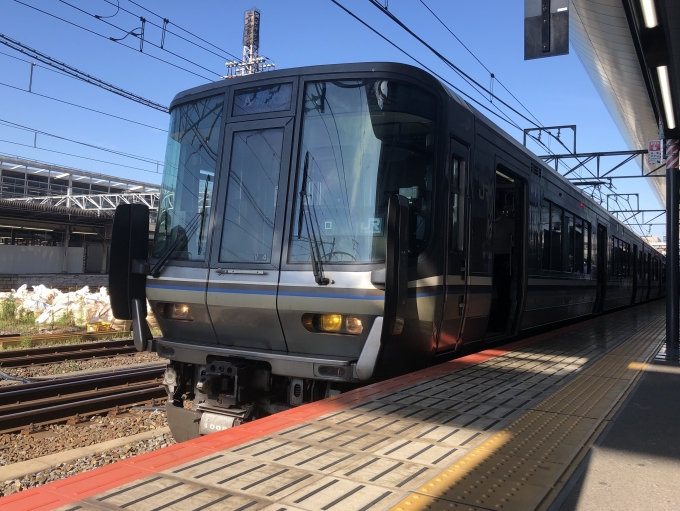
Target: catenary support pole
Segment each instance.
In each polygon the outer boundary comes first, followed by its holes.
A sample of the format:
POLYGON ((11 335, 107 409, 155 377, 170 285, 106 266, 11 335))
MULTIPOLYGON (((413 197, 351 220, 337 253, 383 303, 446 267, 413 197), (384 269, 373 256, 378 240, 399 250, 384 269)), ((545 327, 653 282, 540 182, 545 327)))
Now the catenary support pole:
POLYGON ((666 204, 667 212, 666 239, 667 243, 666 258, 667 273, 666 286, 666 334, 667 344, 676 345, 679 339, 680 322, 678 317, 679 311, 680 271, 679 260, 680 256, 679 247, 679 212, 678 171, 678 155, 679 139, 667 139, 666 144, 666 204))

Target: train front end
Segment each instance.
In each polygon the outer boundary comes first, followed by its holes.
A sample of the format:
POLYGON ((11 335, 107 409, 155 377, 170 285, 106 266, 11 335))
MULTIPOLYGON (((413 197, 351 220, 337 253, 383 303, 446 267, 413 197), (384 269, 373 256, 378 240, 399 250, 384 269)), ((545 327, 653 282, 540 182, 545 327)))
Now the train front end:
MULTIPOLYGON (((432 82, 424 83, 425 74, 406 65, 354 65, 280 71, 233 79, 181 93, 173 102, 159 208, 149 260, 129 255, 124 265, 130 282, 144 278, 144 290, 116 290, 112 273, 112 297, 134 321, 139 349, 154 350, 168 361, 164 383, 168 393, 168 417, 174 436, 181 441, 341 392, 375 378, 391 344, 408 329, 408 280, 431 241, 436 128, 441 104, 432 82), (163 335, 153 339, 143 325, 142 293, 149 302, 163 335)), ((432 323, 416 321, 414 327, 429 340, 432 323)), ((118 231, 132 233, 131 219, 118 231)))

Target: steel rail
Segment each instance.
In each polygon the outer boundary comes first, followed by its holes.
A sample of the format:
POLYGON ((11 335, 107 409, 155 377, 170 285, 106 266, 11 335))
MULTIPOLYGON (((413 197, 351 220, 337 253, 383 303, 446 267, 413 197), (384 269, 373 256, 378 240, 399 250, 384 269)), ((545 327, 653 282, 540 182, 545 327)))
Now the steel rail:
POLYGON ((16 350, 11 350, 0 352, 0 368, 14 368, 65 361, 81 359, 110 357, 122 354, 128 354, 137 352, 131 339, 103 342, 87 343, 16 350))
POLYGON ((67 377, 63 377, 25 384, 0 387, 0 407, 18 403, 35 402, 41 399, 56 397, 64 395, 72 395, 89 391, 95 388, 101 389, 145 382, 162 377, 165 365, 156 365, 148 367, 127 369, 113 372, 89 373, 91 374, 67 377))
POLYGON ((91 414, 147 402, 164 398, 166 394, 160 383, 163 371, 163 365, 122 371, 114 373, 93 374, 8 387, 0 392, 0 433, 15 431, 30 425, 41 425, 60 422, 75 416, 91 414))

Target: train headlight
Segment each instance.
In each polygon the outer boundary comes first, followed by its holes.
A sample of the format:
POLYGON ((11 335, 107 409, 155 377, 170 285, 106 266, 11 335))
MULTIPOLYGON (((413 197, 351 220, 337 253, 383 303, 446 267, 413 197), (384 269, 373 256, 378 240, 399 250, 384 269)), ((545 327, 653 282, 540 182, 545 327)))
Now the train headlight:
POLYGON ((163 316, 168 319, 186 321, 193 321, 193 314, 190 307, 186 304, 176 303, 165 303, 163 309, 163 316))
POLYGON ((363 329, 362 321, 357 317, 337 314, 317 314, 312 317, 311 325, 308 319, 310 315, 303 316, 303 323, 310 330, 319 332, 358 335, 362 333, 363 329))
POLYGON ((341 331, 343 319, 341 315, 335 314, 324 314, 317 316, 319 317, 318 324, 319 329, 326 332, 339 332, 341 331))
POLYGON ((361 320, 355 317, 351 316, 347 316, 345 322, 345 326, 347 333, 355 335, 361 334, 363 330, 363 326, 361 320))

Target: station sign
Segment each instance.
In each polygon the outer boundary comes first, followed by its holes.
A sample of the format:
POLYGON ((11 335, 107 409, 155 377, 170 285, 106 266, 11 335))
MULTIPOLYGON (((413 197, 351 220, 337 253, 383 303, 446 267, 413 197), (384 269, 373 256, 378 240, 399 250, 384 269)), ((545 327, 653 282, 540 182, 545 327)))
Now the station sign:
POLYGON ((663 160, 663 140, 652 140, 648 142, 648 160, 650 165, 657 164, 661 164, 663 160))

